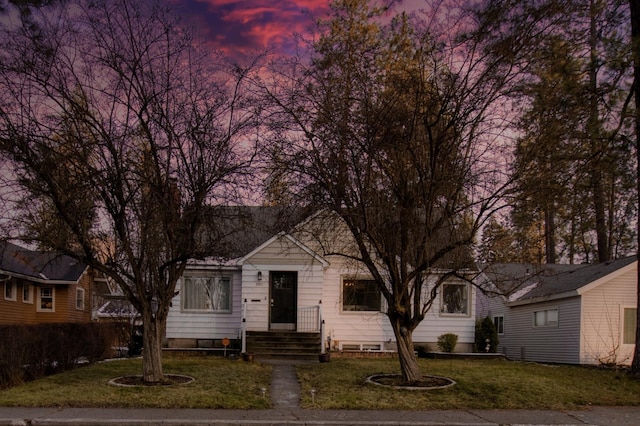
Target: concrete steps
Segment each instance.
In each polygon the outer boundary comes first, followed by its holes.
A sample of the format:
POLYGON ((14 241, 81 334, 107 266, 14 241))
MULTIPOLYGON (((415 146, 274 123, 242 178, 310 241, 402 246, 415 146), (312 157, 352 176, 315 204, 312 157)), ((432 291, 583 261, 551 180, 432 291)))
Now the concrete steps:
POLYGON ((288 331, 269 331, 265 332, 247 331, 246 335, 247 339, 247 352, 253 353, 256 358, 265 359, 313 360, 317 360, 320 353, 321 345, 321 340, 320 333, 315 333, 288 331))

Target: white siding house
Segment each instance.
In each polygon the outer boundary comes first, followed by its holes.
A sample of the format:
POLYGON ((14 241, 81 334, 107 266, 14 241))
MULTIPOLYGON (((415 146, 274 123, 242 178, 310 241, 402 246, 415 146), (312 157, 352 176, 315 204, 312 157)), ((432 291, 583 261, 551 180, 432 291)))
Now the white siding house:
MULTIPOLYGON (((345 240, 338 227, 326 230, 322 244, 305 237, 303 222, 294 232, 276 232, 261 241, 250 246, 245 245, 243 254, 223 262, 213 259, 195 262, 188 267, 179 283, 168 319, 166 337, 171 348, 206 346, 223 338, 240 339, 242 327, 248 332, 267 332, 286 330, 298 332, 317 331, 315 324, 321 318, 324 322, 324 346, 334 350, 395 351, 395 338, 388 319, 384 314, 384 300, 379 291, 371 283, 371 277, 362 266, 337 255, 325 255, 327 244, 345 240)), ((437 301, 413 335, 415 346, 426 345, 435 350, 438 336, 445 333, 454 333, 459 336, 456 351, 470 351, 473 345, 475 321, 475 292, 473 286, 461 280, 451 280, 442 287, 445 293, 455 295, 456 303, 447 305, 447 296, 439 292, 437 301)), ((244 239, 239 233, 235 238, 244 239)))
POLYGON ((499 349, 507 358, 543 362, 579 364, 630 364, 634 348, 637 283, 637 263, 635 256, 595 265, 548 265, 540 266, 499 264, 485 267, 482 280, 491 282, 499 295, 488 297, 484 295, 478 297, 478 317, 490 316, 499 326, 499 349))

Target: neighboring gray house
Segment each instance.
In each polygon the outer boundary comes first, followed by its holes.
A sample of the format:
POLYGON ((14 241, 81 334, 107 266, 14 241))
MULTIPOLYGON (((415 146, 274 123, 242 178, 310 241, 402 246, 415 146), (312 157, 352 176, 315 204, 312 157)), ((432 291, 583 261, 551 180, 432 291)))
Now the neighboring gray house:
POLYGON ((496 264, 483 267, 479 280, 481 284, 493 289, 496 294, 477 295, 477 318, 492 317, 498 329, 500 343, 497 349, 511 359, 557 363, 584 364, 630 364, 635 344, 637 285, 637 262, 634 256, 600 264, 588 265, 542 265, 496 264))

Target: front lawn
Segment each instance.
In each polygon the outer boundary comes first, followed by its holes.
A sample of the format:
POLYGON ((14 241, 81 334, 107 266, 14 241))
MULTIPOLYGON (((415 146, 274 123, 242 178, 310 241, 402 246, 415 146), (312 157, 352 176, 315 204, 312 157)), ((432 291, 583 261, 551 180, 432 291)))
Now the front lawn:
MULTIPOLYGON (((301 407, 312 409, 378 409, 401 410, 480 409, 574 409, 592 405, 640 405, 640 380, 631 378, 622 371, 573 366, 555 366, 499 360, 418 360, 424 374, 449 377, 458 383, 447 389, 423 391, 395 390, 364 383, 367 376, 380 373, 399 374, 399 361, 390 359, 333 359, 327 363, 304 364, 296 366, 301 387, 301 407)), ((0 406, 127 407, 260 409, 270 408, 269 389, 271 366, 257 362, 250 363, 213 357, 186 357, 164 356, 164 373, 191 375, 196 379, 190 384, 165 387, 116 387, 106 384, 110 379, 120 376, 141 374, 141 360, 124 360, 101 363, 47 377, 16 387, 0 391, 0 406), (267 389, 264 397, 261 388, 267 389)))
POLYGON ((164 374, 180 374, 194 377, 195 381, 185 385, 145 387, 118 387, 107 384, 109 380, 121 376, 141 374, 141 359, 105 362, 50 376, 12 388, 0 391, 0 406, 17 406, 34 407, 51 406, 74 407, 121 407, 200 408, 224 408, 235 409, 270 408, 268 389, 271 377, 271 367, 267 365, 213 357, 182 357, 164 356, 164 374), (263 397, 261 388, 267 388, 267 394, 263 397))
POLYGON ((612 406, 619 405, 640 405, 640 380, 630 378, 625 372, 588 367, 547 365, 499 360, 419 360, 423 374, 449 377, 458 383, 454 386, 446 389, 422 391, 396 390, 364 383, 367 376, 380 373, 400 374, 398 360, 364 359, 332 359, 330 363, 313 365, 302 365, 298 367, 298 376, 302 384, 301 405, 305 408, 340 409, 385 409, 408 410, 473 409, 572 409, 592 405, 612 406), (312 399, 311 389, 315 391, 312 399))

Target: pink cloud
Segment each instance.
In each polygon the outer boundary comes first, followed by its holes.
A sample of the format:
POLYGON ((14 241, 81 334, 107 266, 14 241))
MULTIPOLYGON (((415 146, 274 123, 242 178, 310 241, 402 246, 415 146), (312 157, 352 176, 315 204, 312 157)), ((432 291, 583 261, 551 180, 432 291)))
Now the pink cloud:
POLYGON ((294 34, 307 32, 312 22, 313 17, 325 16, 329 9, 329 0, 169 0, 186 21, 194 26, 213 48, 232 53, 245 53, 273 49, 281 53, 287 53, 294 43, 294 34))

